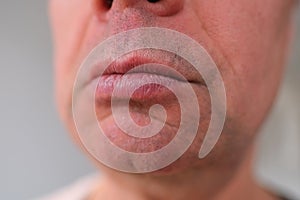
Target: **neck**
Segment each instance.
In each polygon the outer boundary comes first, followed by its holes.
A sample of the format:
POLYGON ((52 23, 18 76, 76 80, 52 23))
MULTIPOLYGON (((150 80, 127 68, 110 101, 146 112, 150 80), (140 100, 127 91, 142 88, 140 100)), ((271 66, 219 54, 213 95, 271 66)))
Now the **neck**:
POLYGON ((95 192, 92 199, 102 199, 147 200, 154 199, 161 200, 170 199, 174 200, 191 199, 189 200, 198 199, 229 200, 236 199, 253 200, 251 199, 274 200, 276 198, 259 187, 253 179, 252 172, 252 156, 253 152, 252 150, 247 153, 246 158, 237 169, 233 172, 217 174, 214 170, 203 173, 201 173, 197 169, 187 171, 179 174, 166 177, 156 177, 144 175, 137 175, 123 174, 119 176, 108 177, 103 180, 102 183, 95 192))

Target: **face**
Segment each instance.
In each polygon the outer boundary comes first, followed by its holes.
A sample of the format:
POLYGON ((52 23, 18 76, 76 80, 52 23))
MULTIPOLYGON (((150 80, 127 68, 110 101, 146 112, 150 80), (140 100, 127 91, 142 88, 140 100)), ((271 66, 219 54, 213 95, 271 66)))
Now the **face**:
MULTIPOLYGON (((213 171, 215 175, 229 173, 242 161, 247 150, 251 145, 254 136, 266 116, 275 97, 283 71, 287 48, 289 40, 291 11, 293 2, 289 0, 241 0, 237 1, 227 0, 212 1, 192 0, 160 0, 156 2, 129 0, 102 1, 98 0, 74 0, 70 2, 58 0, 51 0, 50 8, 55 47, 56 91, 60 114, 63 120, 78 143, 82 146, 77 135, 72 114, 72 97, 73 87, 78 69, 91 50, 107 38, 117 33, 136 28, 156 26, 175 30, 190 36, 205 48, 214 60, 222 76, 226 90, 227 104, 227 112, 225 124, 221 137, 211 153, 203 159, 198 159, 198 153, 210 120, 210 100, 208 91, 205 87, 194 84, 192 86, 196 93, 201 111, 201 118, 196 138, 191 146, 180 159, 158 173, 175 173, 186 170, 195 169, 200 169, 204 172, 213 171)), ((167 113, 167 122, 160 135, 147 140, 142 140, 128 136, 117 128, 111 113, 111 106, 107 97, 99 97, 96 103, 97 114, 98 120, 112 142, 129 151, 140 152, 147 152, 156 150, 167 144, 176 133, 180 117, 179 107, 169 90, 163 92, 168 98, 163 98, 161 94, 138 92, 134 101, 130 102, 130 115, 136 123, 142 125, 149 123, 148 108, 155 103, 163 104, 167 113)), ((172 56, 159 51, 149 51, 139 52, 148 55, 157 62, 166 59, 173 60, 172 56)), ((191 79, 195 74, 190 70, 186 77, 191 79)), ((133 75, 128 81, 135 81, 133 75)), ((159 88, 149 88, 156 92, 159 88)))

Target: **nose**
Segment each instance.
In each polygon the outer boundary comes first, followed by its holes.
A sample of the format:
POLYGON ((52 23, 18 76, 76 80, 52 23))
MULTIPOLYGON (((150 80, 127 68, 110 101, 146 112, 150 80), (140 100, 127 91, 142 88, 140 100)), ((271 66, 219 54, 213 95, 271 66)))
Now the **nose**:
POLYGON ((146 15, 159 16, 171 16, 176 14, 182 10, 184 3, 185 0, 92 0, 94 9, 97 13, 97 14, 101 19, 105 19, 107 20, 115 14, 118 13, 118 14, 123 13, 127 11, 131 8, 135 10, 139 10, 146 15))

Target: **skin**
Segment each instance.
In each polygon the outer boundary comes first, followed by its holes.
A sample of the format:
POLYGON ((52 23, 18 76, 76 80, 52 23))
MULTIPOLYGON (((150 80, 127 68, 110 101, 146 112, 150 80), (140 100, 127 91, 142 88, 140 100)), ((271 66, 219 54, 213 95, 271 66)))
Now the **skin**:
MULTIPOLYGON (((194 86, 198 97, 203 99, 199 104, 204 113, 196 140, 184 155, 174 163, 162 170, 147 174, 126 174, 104 167, 87 153, 105 175, 100 184, 91 192, 90 199, 209 199, 276 199, 276 197, 260 188, 251 175, 252 155, 254 151, 253 142, 260 126, 266 117, 276 95, 282 76, 290 39, 292 24, 292 15, 295 2, 291 0, 241 0, 237 1, 229 0, 212 1, 196 0, 162 0, 156 3, 150 3, 146 1, 128 0, 115 0, 110 9, 101 4, 99 0, 74 0, 70 1, 50 0, 50 13, 54 39, 55 53, 56 93, 59 110, 62 119, 72 135, 76 143, 85 151, 78 138, 72 116, 72 92, 76 74, 79 67, 83 60, 93 48, 107 37, 126 30, 147 26, 157 26, 173 29, 188 35, 205 47, 216 63, 223 78, 226 89, 227 101, 227 115, 222 135, 214 149, 206 158, 199 160, 197 156, 200 146, 209 122, 209 96, 204 88, 200 89, 194 86)), ((126 150, 147 151, 154 150, 143 145, 137 146, 135 141, 128 143, 132 139, 121 134, 113 141, 126 150)), ((98 107, 105 111, 98 113, 98 117, 105 129, 114 125, 109 112, 110 108, 100 101, 98 107)), ((167 128, 171 133, 178 123, 176 120, 179 116, 176 106, 168 106, 167 113, 171 115, 167 128)), ((148 118, 141 107, 148 107, 144 101, 139 108, 132 112, 132 116, 138 123, 145 124, 148 118)), ((158 137, 155 141, 159 146, 163 146, 166 142, 163 138, 158 137)), ((136 104, 131 106, 137 108, 136 104)), ((159 55, 155 55, 158 60, 159 55)))

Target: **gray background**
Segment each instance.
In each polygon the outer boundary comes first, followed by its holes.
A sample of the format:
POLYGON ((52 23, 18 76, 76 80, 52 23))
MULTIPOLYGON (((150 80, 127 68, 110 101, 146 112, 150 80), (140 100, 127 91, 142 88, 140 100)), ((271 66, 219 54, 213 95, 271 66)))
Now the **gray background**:
MULTIPOLYGON (((2 0, 0 4, 0 53, 1 57, 0 64, 0 89, 1 93, 0 104, 0 132, 1 136, 0 145, 0 199, 15 200, 31 199, 48 193, 75 180, 84 175, 94 172, 95 170, 89 162, 73 144, 58 119, 53 98, 53 76, 51 39, 47 15, 47 1, 38 1, 30 0, 22 1, 2 0)), ((293 198, 300 197, 300 158, 299 154, 300 150, 299 121, 300 117, 299 100, 299 89, 300 39, 296 38, 287 77, 275 109, 264 129, 259 144, 259 156, 257 160, 256 174, 262 183, 267 183, 279 191, 288 192, 293 198), (292 120, 283 121, 282 118, 290 120, 293 115, 292 120)), ((300 28, 300 21, 298 16, 298 23, 300 28)))

